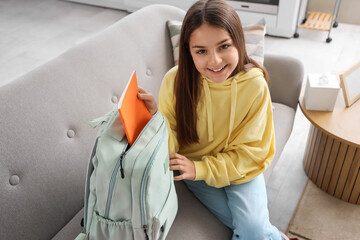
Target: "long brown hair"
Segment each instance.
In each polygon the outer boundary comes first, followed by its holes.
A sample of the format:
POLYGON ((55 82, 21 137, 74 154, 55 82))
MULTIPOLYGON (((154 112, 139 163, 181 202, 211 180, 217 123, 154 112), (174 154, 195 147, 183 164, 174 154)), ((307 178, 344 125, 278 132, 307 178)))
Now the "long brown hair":
POLYGON ((176 100, 175 106, 177 126, 177 139, 180 146, 185 146, 190 144, 199 142, 196 125, 197 125, 197 105, 199 100, 201 83, 199 80, 199 74, 195 66, 190 51, 189 44, 191 33, 205 23, 209 25, 223 29, 227 31, 231 37, 233 42, 239 53, 239 62, 234 72, 237 73, 245 69, 245 65, 251 63, 255 66, 263 70, 266 82, 268 78, 265 69, 249 57, 246 52, 244 34, 241 22, 238 15, 232 7, 223 0, 200 0, 191 6, 184 18, 181 30, 179 44, 179 56, 178 71, 175 80, 174 89, 176 100))

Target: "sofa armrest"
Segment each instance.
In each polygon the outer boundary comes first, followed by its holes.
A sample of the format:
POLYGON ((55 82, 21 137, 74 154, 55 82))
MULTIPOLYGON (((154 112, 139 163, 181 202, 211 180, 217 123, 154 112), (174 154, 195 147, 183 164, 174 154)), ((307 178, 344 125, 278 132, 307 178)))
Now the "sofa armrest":
POLYGON ((301 61, 293 57, 280 55, 269 54, 265 54, 264 65, 268 72, 269 76, 269 87, 271 96, 273 102, 281 103, 291 107, 296 110, 301 88, 304 76, 304 69, 303 65, 301 61))

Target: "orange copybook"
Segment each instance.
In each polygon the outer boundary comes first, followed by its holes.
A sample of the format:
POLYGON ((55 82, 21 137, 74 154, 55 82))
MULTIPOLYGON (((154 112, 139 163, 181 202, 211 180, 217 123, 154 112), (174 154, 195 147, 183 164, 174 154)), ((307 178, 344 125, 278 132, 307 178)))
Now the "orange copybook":
POLYGON ((142 100, 138 98, 138 86, 137 82, 136 71, 133 72, 124 90, 118 103, 118 109, 125 132, 127 138, 130 145, 133 144, 140 133, 145 126, 152 117, 150 113, 142 100))

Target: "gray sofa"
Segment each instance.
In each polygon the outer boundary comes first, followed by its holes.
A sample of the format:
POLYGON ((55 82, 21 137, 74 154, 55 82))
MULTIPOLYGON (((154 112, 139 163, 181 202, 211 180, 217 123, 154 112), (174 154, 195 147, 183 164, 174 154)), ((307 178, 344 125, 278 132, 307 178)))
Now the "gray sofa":
MULTIPOLYGON (((0 236, 0 240, 41 239, 74 239, 81 230, 80 223, 82 216, 85 176, 88 159, 96 131, 87 125, 87 121, 108 112, 116 102, 124 87, 132 70, 136 69, 140 85, 156 96, 163 76, 173 65, 172 49, 166 26, 167 19, 181 20, 184 15, 183 11, 174 7, 162 5, 153 5, 131 14, 85 42, 78 45, 56 58, 8 84, 0 88, 0 236)), ((291 133, 300 89, 303 78, 303 66, 297 59, 282 56, 265 55, 265 64, 270 76, 270 90, 274 105, 277 153, 272 165, 265 173, 266 179, 270 178, 272 171, 291 133)), ((176 186, 179 200, 179 211, 167 239, 177 240, 182 239, 230 239, 231 231, 221 224, 186 188, 182 182, 177 182, 176 186)))

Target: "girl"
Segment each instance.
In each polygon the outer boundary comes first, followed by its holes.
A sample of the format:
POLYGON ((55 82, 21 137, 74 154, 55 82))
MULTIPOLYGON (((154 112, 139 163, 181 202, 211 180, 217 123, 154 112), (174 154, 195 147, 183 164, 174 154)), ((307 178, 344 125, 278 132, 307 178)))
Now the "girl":
MULTIPOLYGON (((179 47, 179 65, 171 69, 164 77, 159 94, 159 110, 165 117, 169 132, 170 170, 179 170, 181 175, 174 177, 175 181, 183 180, 196 197, 226 225, 233 230, 233 239, 257 240, 264 239, 281 240, 283 235, 269 221, 265 183, 262 172, 268 167, 275 153, 275 141, 271 101, 268 88, 266 71, 246 54, 244 35, 239 17, 232 7, 222 0, 197 1, 188 11, 184 19, 181 31, 179 47)), ((152 96, 140 89, 139 96, 152 111, 156 113, 156 103, 152 96)))

